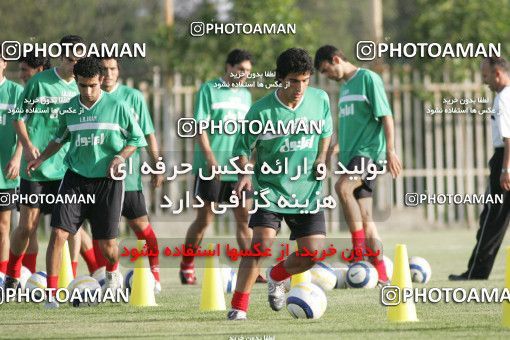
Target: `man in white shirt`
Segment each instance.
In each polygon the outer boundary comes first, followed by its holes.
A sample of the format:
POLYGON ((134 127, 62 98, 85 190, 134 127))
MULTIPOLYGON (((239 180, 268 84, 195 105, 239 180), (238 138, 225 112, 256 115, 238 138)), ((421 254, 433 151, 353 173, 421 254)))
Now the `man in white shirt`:
POLYGON ((489 185, 486 194, 491 195, 503 195, 503 203, 486 203, 480 217, 480 226, 476 236, 477 242, 468 264, 468 270, 460 275, 450 275, 448 279, 454 281, 480 279, 488 279, 498 251, 500 247, 510 220, 510 77, 509 73, 510 65, 504 58, 492 57, 483 60, 481 69, 484 83, 488 85, 491 90, 496 92, 493 108, 494 112, 491 119, 493 144, 495 151, 489 163, 490 171, 489 185))

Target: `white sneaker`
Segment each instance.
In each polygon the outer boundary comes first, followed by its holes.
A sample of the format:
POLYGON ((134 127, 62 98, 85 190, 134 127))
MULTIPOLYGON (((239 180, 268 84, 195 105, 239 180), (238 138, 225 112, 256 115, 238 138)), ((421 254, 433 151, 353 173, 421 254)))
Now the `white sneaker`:
POLYGON ((47 301, 46 301, 44 306, 46 310, 47 309, 54 309, 59 308, 59 304, 54 296, 50 296, 47 301))
POLYGON ((231 309, 228 313, 227 315, 227 319, 233 321, 240 321, 247 320, 247 316, 246 312, 239 310, 235 309, 231 309))
POLYGON ((154 292, 156 295, 161 293, 162 289, 160 282, 157 282, 157 280, 154 286, 154 292))
POLYGON ((103 292, 105 292, 109 289, 113 292, 117 291, 117 290, 122 288, 121 285, 121 281, 122 281, 120 272, 117 270, 112 272, 106 271, 105 276, 105 283, 103 288, 103 292))
POLYGON ((285 307, 285 280, 281 281, 275 281, 271 278, 270 274, 271 268, 267 268, 266 276, 268 283, 268 299, 270 306, 274 311, 278 311, 285 307))

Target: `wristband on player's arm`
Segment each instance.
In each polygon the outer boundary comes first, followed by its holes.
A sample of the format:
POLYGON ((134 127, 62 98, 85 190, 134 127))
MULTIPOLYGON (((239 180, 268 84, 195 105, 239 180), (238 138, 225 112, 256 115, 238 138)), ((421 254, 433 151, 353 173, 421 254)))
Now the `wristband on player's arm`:
POLYGON ((114 158, 118 158, 119 159, 124 163, 126 162, 125 158, 122 156, 117 154, 117 155, 114 156, 114 158))

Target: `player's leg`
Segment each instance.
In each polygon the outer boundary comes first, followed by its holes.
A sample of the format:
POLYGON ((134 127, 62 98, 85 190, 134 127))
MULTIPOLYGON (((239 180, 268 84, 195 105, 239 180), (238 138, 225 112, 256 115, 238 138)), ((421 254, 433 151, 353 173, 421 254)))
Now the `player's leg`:
POLYGON ((102 255, 107 259, 104 291, 109 290, 115 291, 121 287, 120 273, 118 268, 119 262, 119 255, 117 239, 119 235, 119 224, 121 216, 124 192, 124 182, 107 178, 91 180, 86 179, 84 181, 90 184, 90 193, 95 195, 96 201, 89 207, 86 216, 90 223, 92 235, 94 240, 98 240, 98 245, 102 255))
MULTIPOLYGON (((197 214, 195 219, 188 229, 185 238, 185 247, 194 249, 200 245, 207 227, 212 223, 214 216, 211 206, 212 202, 206 201, 203 207, 197 209, 197 214)), ((180 278, 182 284, 196 284, 196 278, 194 268, 194 256, 183 256, 180 267, 180 278)))
MULTIPOLYGON (((315 214, 298 214, 284 215, 287 223, 291 231, 290 239, 297 241, 299 253, 303 253, 303 249, 308 249, 308 251, 321 253, 323 248, 326 233, 325 218, 323 211, 315 214)), ((268 298, 271 308, 276 311, 281 310, 285 304, 285 281, 295 274, 301 273, 311 268, 316 262, 309 256, 297 256, 296 253, 292 253, 285 260, 281 261, 272 268, 268 275, 268 298)))
MULTIPOLYGON (((145 198, 142 191, 126 191, 124 198, 122 212, 122 216, 126 217, 128 225, 133 231, 137 237, 138 240, 145 240, 149 250, 157 254, 159 254, 158 242, 156 236, 148 218, 148 215, 145 203, 145 198)), ((159 259, 159 255, 155 256, 150 256, 149 261, 150 269, 156 281, 155 290, 156 294, 161 292, 159 259)))
POLYGON ((105 284, 104 290, 110 289, 115 290, 119 288, 121 283, 119 280, 120 277, 118 268, 119 262, 119 255, 117 239, 116 238, 112 239, 99 239, 98 241, 99 247, 103 255, 107 260, 105 278, 106 283, 105 284))
POLYGON ((53 227, 47 249, 46 254, 47 282, 47 288, 51 290, 51 295, 48 299, 46 306, 48 308, 54 308, 58 307, 58 303, 54 299, 58 285, 58 277, 60 270, 61 264, 62 252, 64 245, 66 241, 69 237, 69 232, 65 230, 58 227, 53 227))
MULTIPOLYGON (((248 309, 250 294, 254 284, 259 274, 262 258, 260 257, 242 257, 240 262, 236 284, 236 288, 231 303, 232 308, 228 313, 227 318, 230 320, 242 320, 246 319, 246 313, 248 309)), ((279 227, 279 222, 276 228, 259 226, 253 227, 253 237, 251 243, 251 247, 257 244, 261 245, 260 250, 271 247, 279 227)))
POLYGON ((150 269, 153 275, 156 282, 155 290, 156 294, 161 292, 160 277, 159 256, 159 251, 157 238, 152 227, 150 223, 147 215, 146 215, 132 219, 129 219, 128 222, 129 227, 133 230, 138 240, 145 240, 149 251, 151 251, 158 255, 154 256, 149 256, 149 261, 150 269))
POLYGON ((74 277, 76 277, 78 263, 78 259, 80 254, 81 242, 81 234, 82 233, 78 232, 76 234, 71 236, 68 241, 70 253, 73 276, 74 277))
POLYGON ((87 265, 89 273, 92 275, 99 267, 97 263, 93 245, 93 241, 87 232, 84 228, 80 228, 81 240, 80 253, 87 265))
POLYGON ((11 235, 10 249, 9 254, 9 260, 7 268, 6 278, 5 282, 6 288, 15 288, 18 286, 23 258, 28 246, 30 236, 36 229, 39 223, 40 209, 31 207, 25 205, 21 205, 20 210, 20 220, 17 228, 15 228, 11 235))
MULTIPOLYGON (((51 218, 51 224, 52 230, 46 253, 47 281, 47 287, 50 289, 57 289, 58 275, 60 271, 62 251, 66 240, 69 240, 73 235, 77 234, 85 218, 85 213, 87 208, 85 204, 78 203, 64 204, 60 202, 55 205, 51 218)), ((63 195, 71 196, 78 195, 81 191, 81 179, 75 174, 68 170, 63 180, 58 194, 63 195)), ((53 297, 56 294, 52 294, 49 298, 46 304, 46 308, 55 308, 59 306, 53 297)))
POLYGON ((38 241, 37 236, 38 238, 37 227, 32 233, 29 238, 29 244, 26 252, 23 257, 22 264, 24 266, 29 269, 32 273, 36 273, 37 257, 39 248, 38 241))
POLYGON ((368 257, 369 261, 374 265, 378 273, 379 279, 379 283, 382 285, 389 283, 389 281, 386 270, 385 264, 383 260, 383 249, 382 242, 377 230, 376 225, 373 220, 372 210, 373 205, 373 201, 372 197, 365 197, 357 199, 360 207, 366 239, 366 246, 375 252, 379 251, 379 255, 376 257, 368 257))
POLYGON ((495 204, 491 202, 486 202, 479 219, 479 228, 476 235, 476 243, 472 251, 468 264, 467 271, 459 275, 451 274, 448 278, 453 281, 479 279, 488 279, 493 267, 495 259, 503 240, 510 221, 510 192, 502 189, 500 182, 501 170, 503 166, 503 151, 496 151, 489 163, 490 173, 488 187, 485 193, 493 195, 503 195, 503 204, 495 204))
POLYGON ((0 273, 5 275, 7 267, 9 252, 9 246, 10 242, 9 238, 10 234, 11 210, 4 210, 0 212, 0 273))
MULTIPOLYGON (((203 207, 197 209, 197 214, 195 219, 187 230, 184 244, 186 248, 190 248, 194 250, 200 245, 207 227, 213 222, 214 215, 211 204, 219 201, 222 185, 221 181, 215 180, 202 180, 197 176, 195 179, 194 192, 194 196, 199 196, 204 203, 203 207)), ((180 266, 179 276, 182 284, 196 284, 196 278, 194 268, 194 256, 183 256, 180 266)))
POLYGON ((355 252, 354 261, 361 261, 362 257, 361 255, 363 251, 365 240, 365 235, 362 222, 361 211, 355 196, 355 190, 363 184, 361 179, 352 180, 346 175, 342 175, 335 185, 335 190, 341 203, 346 221, 350 230, 351 234, 353 249, 351 250, 355 252))

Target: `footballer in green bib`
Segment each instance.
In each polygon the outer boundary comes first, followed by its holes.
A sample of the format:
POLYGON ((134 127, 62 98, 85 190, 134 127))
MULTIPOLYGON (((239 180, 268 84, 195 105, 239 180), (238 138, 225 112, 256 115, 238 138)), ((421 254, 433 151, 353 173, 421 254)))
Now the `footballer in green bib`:
MULTIPOLYGON (((56 68, 52 68, 34 75, 29 81, 26 86, 20 100, 21 110, 17 116, 17 120, 24 120, 29 138, 32 144, 41 151, 45 149, 50 141, 54 139, 62 118, 60 110, 62 106, 69 103, 70 99, 76 96, 78 92, 75 80, 66 81, 58 75, 56 68)), ((21 177, 26 180, 31 181, 43 182, 63 179, 66 169, 62 166, 63 160, 67 152, 67 145, 58 151, 58 153, 54 155, 29 176, 23 171, 21 171, 21 177)), ((22 156, 21 168, 25 169, 27 164, 26 159, 22 156)))
MULTIPOLYGON (((144 136, 154 133, 154 126, 144 99, 142 93, 137 90, 121 84, 117 84, 109 94, 120 101, 124 101, 133 117, 140 127, 144 136)), ((142 177, 140 172, 141 160, 141 149, 138 148, 132 155, 130 158, 133 165, 132 170, 126 177, 125 182, 125 191, 139 191, 143 189, 142 184, 142 177)))
MULTIPOLYGON (((196 97, 194 117, 196 121, 207 120, 219 124, 228 120, 243 120, 251 105, 251 93, 245 88, 233 88, 225 85, 225 81, 221 78, 206 82, 201 87, 196 97)), ((232 153, 237 134, 215 133, 208 133, 209 143, 219 166, 229 165, 229 160, 232 156, 232 153)), ((195 146, 193 168, 194 174, 198 175, 198 169, 202 169, 205 174, 209 174, 206 159, 197 142, 195 146)), ((226 174, 221 176, 221 181, 237 181, 237 175, 226 174)))
POLYGON ((127 145, 139 147, 146 146, 146 142, 143 134, 126 104, 102 90, 99 99, 89 108, 82 104, 79 96, 74 97, 69 104, 62 108, 64 118, 55 139, 57 143, 69 142, 69 149, 65 157, 64 162, 68 169, 84 177, 91 178, 104 178, 108 176, 108 168, 112 159, 111 155, 119 152, 127 145))
POLYGON ((2 142, 0 146, 0 190, 5 189, 15 189, 19 184, 19 177, 12 179, 8 179, 4 171, 14 155, 17 143, 17 136, 13 125, 13 121, 15 118, 15 110, 24 87, 22 86, 3 77, 3 78, 0 82, 0 136, 2 136, 2 142))
POLYGON ((251 108, 246 117, 246 121, 259 121, 258 126, 277 126, 282 123, 286 125, 291 121, 316 122, 318 126, 322 126, 321 131, 310 133, 306 131, 276 135, 269 129, 259 135, 248 133, 239 136, 234 147, 234 156, 243 156, 250 157, 252 149, 256 149, 256 158, 254 172, 254 189, 258 191, 268 189, 267 198, 271 205, 265 209, 275 212, 290 214, 298 214, 302 212, 303 208, 290 208, 280 207, 278 203, 279 198, 283 196, 287 201, 310 202, 306 210, 315 210, 318 199, 322 196, 317 194, 322 192, 322 181, 317 180, 312 168, 316 159, 320 140, 331 136, 332 132, 331 114, 328 95, 322 90, 308 87, 304 93, 302 99, 295 108, 290 108, 280 101, 277 94, 277 90, 267 95, 255 103, 251 108), (279 164, 287 164, 288 172, 279 174, 263 174, 261 170, 264 163, 274 168, 279 164), (306 166, 306 174, 294 180, 290 178, 297 176, 298 167, 306 166))

